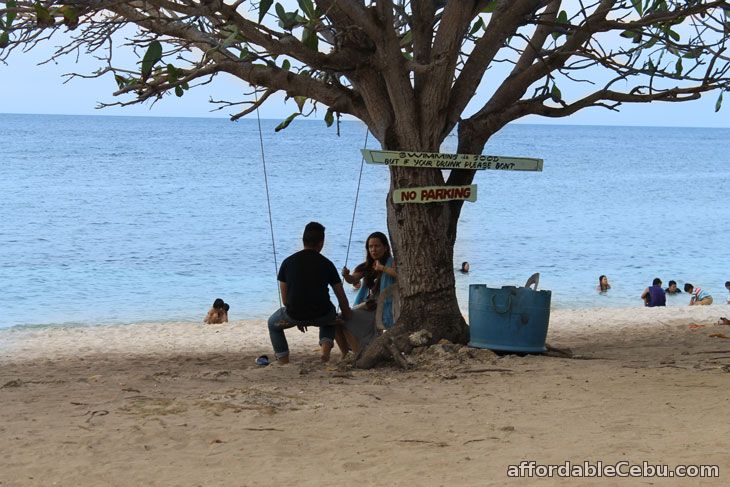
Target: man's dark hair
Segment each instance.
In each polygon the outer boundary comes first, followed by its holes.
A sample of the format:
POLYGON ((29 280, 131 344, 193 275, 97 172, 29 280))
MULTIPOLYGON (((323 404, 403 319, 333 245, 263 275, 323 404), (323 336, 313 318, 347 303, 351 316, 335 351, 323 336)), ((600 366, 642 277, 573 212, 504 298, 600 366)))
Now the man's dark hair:
POLYGON ((687 292, 692 292, 693 290, 693 285, 689 283, 685 283, 684 287, 684 291, 687 292))
POLYGON ((314 247, 324 241, 325 237, 325 227, 317 222, 309 222, 305 227, 302 239, 303 243, 305 247, 314 247))
POLYGON ((662 284, 662 282, 660 278, 654 278, 652 285, 657 286, 662 284))
POLYGON ((668 287, 672 287, 670 286, 675 285, 677 284, 676 281, 672 280, 670 280, 668 284, 668 287))
POLYGON ((729 287, 730 285, 730 281, 726 281, 725 283, 725 287, 729 287))

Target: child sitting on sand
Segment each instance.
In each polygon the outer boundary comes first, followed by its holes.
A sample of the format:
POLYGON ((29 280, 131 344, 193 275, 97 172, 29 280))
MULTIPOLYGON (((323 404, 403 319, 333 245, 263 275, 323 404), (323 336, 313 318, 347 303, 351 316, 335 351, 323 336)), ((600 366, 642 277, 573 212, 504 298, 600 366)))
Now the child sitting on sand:
POLYGON ((228 311, 231 307, 220 298, 217 298, 214 302, 212 308, 208 312, 206 316, 203 321, 208 324, 219 324, 228 322, 228 311))

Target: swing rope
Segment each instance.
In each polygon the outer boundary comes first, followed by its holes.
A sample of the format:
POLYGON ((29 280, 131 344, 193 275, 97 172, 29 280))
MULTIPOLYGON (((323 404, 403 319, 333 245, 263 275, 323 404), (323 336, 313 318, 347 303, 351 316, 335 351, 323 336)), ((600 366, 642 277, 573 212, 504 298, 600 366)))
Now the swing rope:
MULTIPOLYGON (((275 274, 278 275, 278 266, 274 232, 273 221, 267 172, 264 146, 258 100, 257 90, 254 88, 255 101, 257 106, 256 110, 261 156, 262 161, 267 204, 271 239, 274 260, 275 274)), ((350 230, 349 232, 345 263, 345 267, 348 261, 354 224, 358 202, 365 159, 363 154, 361 161, 353 211, 350 230)), ((369 129, 367 129, 363 149, 367 148, 369 133, 369 129)), ((280 308, 282 307, 281 296, 277 285, 276 293, 279 301, 280 308)))
MULTIPOLYGON (((351 241, 358 202, 362 176, 365 158, 363 154, 361 160, 361 164, 360 168, 356 193, 354 206, 352 216, 351 226, 349 232, 347 249, 346 253, 345 266, 346 267, 348 262, 351 243, 351 241)), ((363 149, 367 148, 368 139, 369 135, 369 129, 366 129, 366 133, 364 145, 363 149)))
MULTIPOLYGON (((269 189, 266 165, 261 123, 258 101, 257 91, 254 87, 255 101, 257 106, 256 111, 260 144, 261 156, 262 160, 265 186, 269 221, 272 247, 273 251, 274 263, 275 271, 274 275, 278 275, 278 266, 275 242, 273 223, 269 189)), ((277 281, 276 292, 279 303, 279 308, 282 308, 281 295, 277 281)))

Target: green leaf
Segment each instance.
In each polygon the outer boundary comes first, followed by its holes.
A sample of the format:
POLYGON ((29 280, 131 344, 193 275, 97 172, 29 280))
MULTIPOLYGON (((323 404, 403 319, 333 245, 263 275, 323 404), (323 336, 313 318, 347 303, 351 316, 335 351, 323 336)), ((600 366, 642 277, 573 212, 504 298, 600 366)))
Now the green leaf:
POLYGON ((676 74, 677 76, 681 75, 683 68, 682 63, 682 59, 683 58, 679 57, 675 65, 676 74))
POLYGON ((276 127, 275 128, 275 132, 278 132, 288 127, 291 122, 297 117, 302 114, 299 112, 295 112, 288 117, 276 127))
POLYGON ((720 109, 722 105, 723 97, 723 91, 721 90, 718 98, 715 105, 715 112, 718 112, 720 109))
POLYGON ((554 84, 551 90, 551 97, 553 101, 558 102, 562 99, 562 94, 558 87, 554 84))
POLYGON ((127 85, 128 81, 127 79, 120 75, 116 74, 115 73, 114 77, 119 89, 123 88, 127 85))
POLYGON ((670 29, 668 29, 667 33, 674 41, 679 42, 681 38, 680 34, 670 29))
POLYGON ((261 0, 259 4, 259 23, 261 23, 264 17, 267 13, 273 3, 273 0, 261 0))
POLYGON ((478 19, 474 24, 471 29, 469 33, 469 35, 473 36, 478 30, 484 27, 483 19, 482 18, 478 18, 478 19))
POLYGON ((497 4, 497 0, 492 0, 488 2, 488 4, 480 11, 483 13, 492 13, 495 11, 497 4))
POLYGON ((327 110, 324 120, 328 128, 329 127, 334 123, 334 113, 332 109, 331 108, 327 110))
POLYGON ((307 96, 294 96, 294 99, 301 113, 303 111, 304 105, 307 100, 307 96))
POLYGON ((37 23, 39 27, 48 27, 53 26, 55 22, 54 18, 50 15, 49 11, 43 6, 39 3, 37 1, 34 5, 34 9, 36 13, 37 23))
MULTIPOLYGON (((556 22, 560 24, 569 24, 567 13, 566 11, 562 10, 558 15, 556 19, 556 22)), ((559 31, 557 30, 551 33, 553 39, 557 39, 562 35, 566 33, 563 29, 559 31)))
POLYGON ((1 34, 0 35, 0 49, 7 47, 9 43, 9 33, 6 31, 1 34))
POLYGON ((302 37, 302 42, 305 46, 314 51, 318 51, 318 40, 317 35, 312 26, 308 25, 304 27, 302 37))
POLYGON ((282 69, 288 71, 290 70, 291 64, 289 60, 287 59, 285 59, 282 64, 281 70, 282 69))
POLYGON ((63 14, 64 18, 64 23, 70 27, 74 27, 78 25, 79 16, 76 10, 72 6, 68 5, 64 5, 59 8, 59 12, 63 14))
POLYGON ((299 7, 301 8, 303 12, 307 17, 309 19, 316 19, 317 15, 315 9, 311 0, 298 0, 299 7))
POLYGON ((300 24, 300 18, 298 14, 298 10, 294 12, 286 12, 284 8, 281 4, 277 2, 275 7, 277 14, 279 18, 279 24, 284 30, 291 31, 295 27, 300 24))
POLYGON ((184 89, 181 86, 177 85, 179 86, 175 86, 175 95, 178 97, 182 97, 184 93, 184 89))
POLYGON ((702 55, 703 51, 704 50, 700 47, 696 47, 698 48, 691 49, 684 54, 683 57, 689 59, 694 59, 698 58, 702 55))
POLYGON ((635 9, 636 9, 640 16, 643 16, 643 8, 642 1, 640 0, 632 0, 632 3, 635 9))
POLYGON ((281 4, 277 2, 275 8, 277 15, 280 18, 278 19, 282 19, 286 16, 286 12, 281 4))
POLYGON ((181 71, 171 64, 167 64, 167 78, 168 82, 173 83, 174 83, 179 79, 181 72, 181 71))
POLYGON ((412 33, 411 29, 404 34, 399 43, 401 47, 409 46, 412 42, 412 33))
POLYGON ((246 61, 254 59, 254 57, 250 51, 245 47, 244 46, 241 50, 239 57, 241 61, 246 61))
POLYGON ((632 39, 632 43, 637 44, 641 41, 642 37, 642 33, 639 31, 628 30, 621 32, 619 35, 622 37, 632 39))
POLYGON ((155 41, 157 40, 151 42, 144 56, 142 61, 141 72, 142 78, 145 79, 149 77, 155 64, 161 60, 162 56, 162 47, 159 41, 155 41))
POLYGON ((239 30, 238 26, 234 25, 232 26, 224 26, 221 30, 222 33, 228 33, 228 35, 221 43, 221 47, 226 48, 230 46, 234 43, 236 38, 239 34, 239 30))
POLYGON ((667 12, 669 9, 666 0, 660 0, 656 1, 653 7, 654 7, 654 12, 667 12))
POLYGON ((7 0, 6 2, 6 6, 9 10, 7 14, 6 28, 9 29, 12 25, 12 23, 16 17, 17 13, 18 12, 12 11, 10 11, 10 9, 14 9, 17 5, 17 4, 16 0, 7 0))

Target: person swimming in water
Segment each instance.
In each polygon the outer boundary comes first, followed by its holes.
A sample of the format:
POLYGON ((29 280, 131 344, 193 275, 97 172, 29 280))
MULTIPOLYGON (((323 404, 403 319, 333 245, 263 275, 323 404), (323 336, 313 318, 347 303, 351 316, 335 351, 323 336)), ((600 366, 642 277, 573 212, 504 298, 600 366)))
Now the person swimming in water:
POLYGON ((609 283, 606 275, 603 275, 599 276, 598 284, 596 288, 596 290, 600 293, 606 293, 611 287, 609 283))

